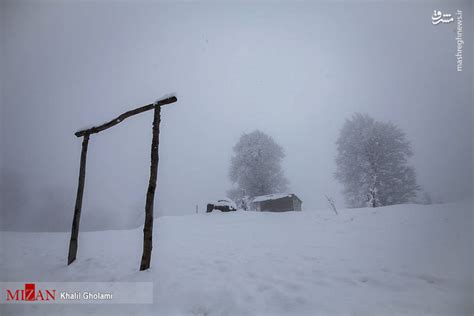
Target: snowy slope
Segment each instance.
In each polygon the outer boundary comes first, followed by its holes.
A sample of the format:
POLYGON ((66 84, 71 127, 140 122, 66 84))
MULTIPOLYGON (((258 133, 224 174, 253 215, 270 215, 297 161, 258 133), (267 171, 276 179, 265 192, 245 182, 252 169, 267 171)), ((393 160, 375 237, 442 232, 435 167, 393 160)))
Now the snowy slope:
POLYGON ((72 315, 77 314, 100 315, 104 314, 129 315, 355 315, 472 315, 474 311, 473 300, 473 236, 472 201, 463 203, 425 206, 415 205, 404 205, 370 209, 339 210, 339 217, 330 211, 274 213, 239 212, 201 214, 176 217, 163 217, 155 221, 155 238, 152 267, 148 272, 137 272, 141 252, 142 230, 89 232, 80 234, 78 260, 70 267, 65 266, 69 233, 1 233, 1 281, 154 281, 154 305, 98 305, 12 306, 0 305, 1 315, 72 315))

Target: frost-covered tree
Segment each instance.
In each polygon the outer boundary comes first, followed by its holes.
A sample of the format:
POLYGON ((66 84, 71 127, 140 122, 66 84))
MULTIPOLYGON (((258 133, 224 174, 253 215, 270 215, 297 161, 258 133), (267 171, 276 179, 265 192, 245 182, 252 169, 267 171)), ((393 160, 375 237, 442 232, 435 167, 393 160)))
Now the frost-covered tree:
POLYGON ((351 207, 360 207, 369 206, 373 207, 405 203, 413 201, 419 188, 416 182, 416 177, 414 168, 408 165, 408 158, 413 155, 410 144, 406 139, 404 132, 392 123, 379 122, 364 114, 354 114, 351 119, 346 120, 337 142, 337 153, 336 162, 337 168, 336 177, 344 186, 344 192, 347 204, 351 207))
POLYGON ((229 170, 229 177, 232 183, 237 186, 228 191, 229 196, 236 201, 247 196, 255 196, 282 192, 286 191, 288 182, 285 177, 281 165, 281 161, 285 156, 283 148, 274 141, 272 137, 258 130, 247 134, 243 134, 233 149, 234 153, 229 170))

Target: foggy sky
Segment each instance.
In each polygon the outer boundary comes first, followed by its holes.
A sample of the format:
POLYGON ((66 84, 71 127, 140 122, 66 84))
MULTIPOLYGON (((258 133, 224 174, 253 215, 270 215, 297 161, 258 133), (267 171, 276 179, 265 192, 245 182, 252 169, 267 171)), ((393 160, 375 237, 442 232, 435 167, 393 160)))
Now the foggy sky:
MULTIPOLYGON (((302 199, 304 211, 328 208, 323 194, 334 196, 339 207, 343 205, 342 186, 334 180, 336 147, 335 142, 345 120, 355 112, 366 113, 378 120, 391 121, 402 128, 412 143, 418 183, 437 200, 450 201, 472 195, 473 151, 472 124, 472 1, 420 2, 335 2, 195 3, 90 1, 86 2, 15 2, 1 2, 1 116, 2 214, 19 227, 41 225, 53 230, 69 228, 75 200, 81 141, 72 134, 81 128, 104 122, 127 110, 150 103, 165 94, 176 93, 179 101, 162 109, 160 153, 155 215, 178 215, 194 213, 196 203, 202 213, 208 201, 224 197, 230 186, 227 176, 233 146, 242 133, 260 129, 273 137, 285 150, 284 169, 292 191, 302 199), (464 10, 464 72, 456 72, 455 23, 431 25, 431 16, 434 8, 453 15, 456 9, 464 10)), ((142 224, 149 171, 152 113, 148 112, 127 120, 112 129, 90 137, 82 220, 85 229, 142 224)))

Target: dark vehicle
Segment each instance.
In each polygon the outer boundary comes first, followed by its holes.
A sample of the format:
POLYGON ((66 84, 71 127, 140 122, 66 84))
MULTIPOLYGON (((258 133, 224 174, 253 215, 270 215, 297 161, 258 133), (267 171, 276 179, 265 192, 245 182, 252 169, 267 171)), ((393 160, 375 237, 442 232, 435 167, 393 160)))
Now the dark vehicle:
POLYGON ((230 201, 232 200, 222 199, 224 200, 218 200, 218 201, 207 204, 207 213, 211 212, 214 210, 218 210, 222 212, 236 211, 238 209, 237 208, 234 202, 230 201))

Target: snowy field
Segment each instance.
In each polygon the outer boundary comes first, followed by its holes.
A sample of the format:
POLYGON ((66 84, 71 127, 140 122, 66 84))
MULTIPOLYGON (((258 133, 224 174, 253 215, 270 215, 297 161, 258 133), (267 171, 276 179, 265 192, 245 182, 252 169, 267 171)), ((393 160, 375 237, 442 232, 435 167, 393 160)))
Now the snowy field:
POLYGON ((280 213, 243 212, 200 214, 176 217, 162 217, 155 221, 155 237, 152 268, 145 272, 137 272, 141 255, 142 229, 123 231, 85 232, 80 234, 78 260, 68 268, 66 262, 69 233, 1 233, 1 281, 121 281, 125 282, 154 281, 154 305, 0 305, 0 315, 143 315, 389 315, 470 315, 474 314, 473 279, 473 228, 472 205, 470 201, 462 203, 424 206, 418 205, 405 205, 366 209, 339 210, 339 217, 327 210, 280 213))

